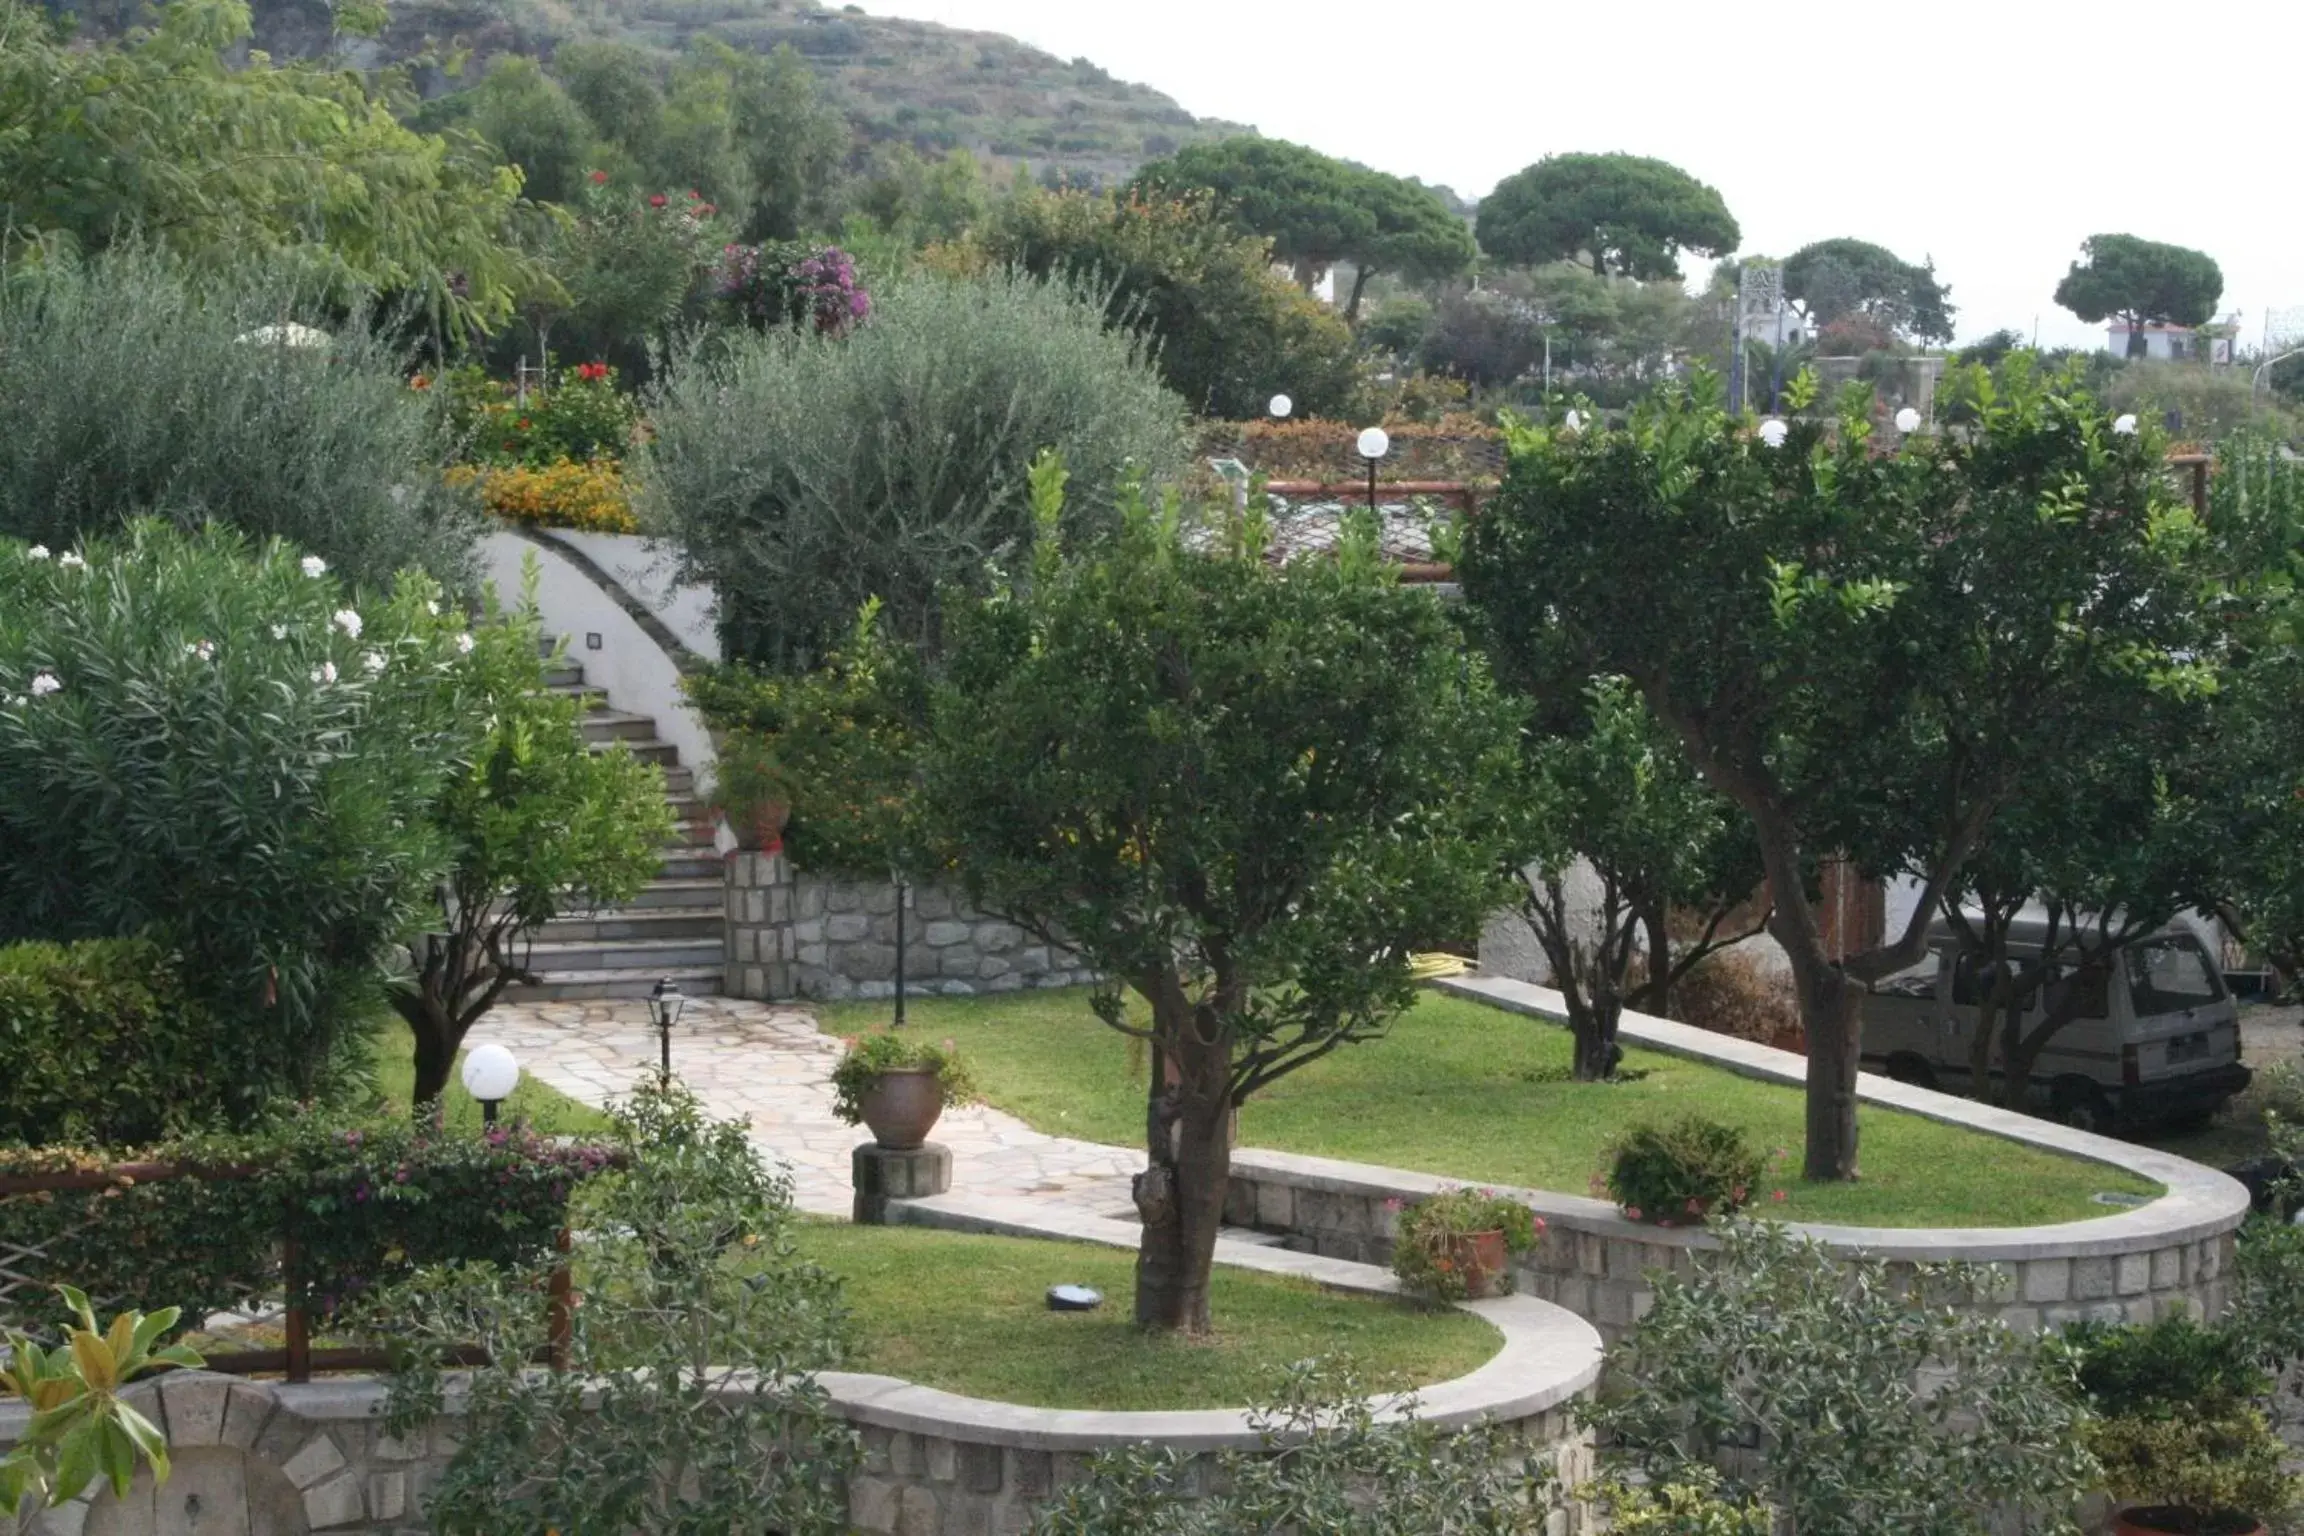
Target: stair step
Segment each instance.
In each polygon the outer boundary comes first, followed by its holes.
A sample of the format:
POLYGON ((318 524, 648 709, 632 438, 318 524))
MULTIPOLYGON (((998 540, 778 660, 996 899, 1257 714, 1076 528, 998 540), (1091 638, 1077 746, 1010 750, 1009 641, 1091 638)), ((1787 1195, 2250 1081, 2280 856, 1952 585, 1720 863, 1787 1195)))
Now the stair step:
POLYGON ((606 909, 590 915, 553 919, 536 930, 535 938, 542 943, 574 943, 621 942, 639 939, 682 939, 721 942, 724 915, 719 905, 710 908, 606 909))
POLYGON ((623 903, 619 911, 677 909, 723 911, 726 899, 724 883, 716 871, 712 878, 660 878, 623 903))
POLYGON ((653 761, 668 768, 678 764, 678 749, 673 744, 653 739, 636 739, 620 737, 609 740, 587 740, 587 747, 595 753, 613 750, 627 750, 644 761, 653 761))
POLYGON ((535 971, 642 969, 717 968, 725 958, 720 937, 716 934, 706 938, 686 937, 597 940, 566 942, 538 942, 529 947, 529 967, 535 971))
POLYGON ((679 798, 692 797, 696 787, 695 774, 692 768, 674 765, 665 765, 663 775, 668 798, 679 798))
POLYGON ((724 866, 722 858, 715 852, 692 846, 666 852, 659 878, 677 880, 711 880, 717 884, 721 878, 724 866))
POLYGON ((547 663, 543 670, 542 675, 545 686, 556 689, 574 688, 584 685, 584 670, 581 664, 571 662, 547 663))
POLYGON ((599 707, 580 717, 577 727, 589 742, 599 742, 618 739, 642 742, 655 740, 656 723, 653 717, 599 707))
POLYGON ((565 1001, 642 999, 648 997, 660 980, 670 980, 688 997, 718 995, 722 984, 722 969, 717 964, 708 968, 635 969, 631 968, 540 972, 540 984, 513 986, 505 995, 522 1001, 565 1001))

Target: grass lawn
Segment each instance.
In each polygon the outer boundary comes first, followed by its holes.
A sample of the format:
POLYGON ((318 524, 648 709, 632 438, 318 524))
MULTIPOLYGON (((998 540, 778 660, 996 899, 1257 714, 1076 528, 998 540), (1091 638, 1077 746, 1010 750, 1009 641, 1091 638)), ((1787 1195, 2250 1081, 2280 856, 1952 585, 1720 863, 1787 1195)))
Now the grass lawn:
MULTIPOLYGON (((1796 1176, 1803 1135, 1802 1093, 1687 1060, 1631 1049, 1624 1063, 1636 1082, 1579 1085, 1570 1080, 1571 1042, 1565 1027, 1428 991, 1383 1041, 1340 1048, 1254 1097, 1240 1112, 1242 1145, 1388 1165, 1474 1181, 1585 1193, 1612 1136, 1633 1122, 1694 1111, 1743 1128, 1762 1149, 1784 1148, 1781 1204, 1761 1196, 1759 1210, 1791 1219, 1869 1225, 2026 1225, 2110 1214, 2095 1193, 2158 1194, 2159 1186, 2119 1171, 1886 1109, 1860 1109, 1862 1180, 1844 1184, 1804 1184, 1796 1176)), ((1095 1021, 1082 990, 912 1000, 908 1027, 929 1038, 954 1038, 994 1104, 1043 1131, 1119 1145, 1141 1144, 1145 1069, 1140 1046, 1095 1021)), ((825 1028, 844 1035, 886 1026, 887 1004, 841 1004, 822 1010, 825 1028)))
MULTIPOLYGON (((504 1119, 526 1122, 543 1135, 591 1136, 605 1132, 611 1123, 606 1115, 547 1086, 523 1071, 514 1093, 499 1109, 504 1119)), ((376 1093, 381 1106, 398 1114, 408 1111, 414 1084, 413 1040, 406 1026, 396 1018, 379 1025, 370 1037, 369 1048, 376 1093)), ((480 1106, 467 1094, 458 1075, 452 1073, 446 1095, 446 1117, 449 1128, 476 1132, 483 1123, 480 1106)))
POLYGON ((970 1396, 1048 1407, 1117 1410, 1239 1408, 1272 1400, 1284 1367, 1307 1358, 1349 1356, 1372 1390, 1426 1385, 1465 1374, 1492 1357, 1501 1340, 1490 1324, 1453 1308, 1425 1309, 1397 1299, 1330 1292, 1291 1278, 1218 1267, 1214 1277, 1214 1337, 1196 1341, 1140 1332, 1132 1323, 1134 1253, 1085 1244, 810 1221, 799 1230, 802 1253, 841 1276, 863 1339, 850 1369, 880 1373, 970 1396), (1046 1309, 1045 1292, 1059 1282, 1091 1285, 1106 1299, 1093 1313, 1058 1313, 1046 1309))

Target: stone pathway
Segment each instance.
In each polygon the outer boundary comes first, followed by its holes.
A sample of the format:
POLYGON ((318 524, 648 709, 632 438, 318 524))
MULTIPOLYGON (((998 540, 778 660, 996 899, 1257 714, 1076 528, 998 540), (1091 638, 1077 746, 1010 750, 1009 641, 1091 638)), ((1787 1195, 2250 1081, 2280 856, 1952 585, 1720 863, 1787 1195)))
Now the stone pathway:
MULTIPOLYGON (((761 1151, 791 1171, 797 1206, 813 1213, 847 1215, 851 1205, 849 1154, 869 1134, 833 1118, 828 1077, 841 1049, 804 1008, 721 997, 691 998, 673 1037, 673 1069, 717 1118, 746 1120, 761 1151)), ((1128 1178, 1144 1164, 1142 1152, 1043 1135, 998 1110, 980 1106, 945 1112, 932 1136, 954 1152, 954 1194, 1014 1198, 1105 1216, 1129 1209, 1128 1178)), ((507 1046, 531 1075, 572 1098, 597 1106, 624 1094, 659 1061, 659 1041, 643 1001, 571 1001, 499 1004, 473 1028, 466 1045, 494 1042, 507 1046)))

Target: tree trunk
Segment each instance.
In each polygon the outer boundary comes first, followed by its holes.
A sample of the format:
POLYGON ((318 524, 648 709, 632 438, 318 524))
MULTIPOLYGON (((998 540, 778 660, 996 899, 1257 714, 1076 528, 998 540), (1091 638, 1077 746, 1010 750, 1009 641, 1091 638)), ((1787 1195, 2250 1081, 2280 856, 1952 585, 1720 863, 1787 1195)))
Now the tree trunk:
POLYGON ((453 1068, 460 1037, 447 1020, 429 1009, 421 1010, 427 1015, 421 1024, 413 1015, 417 1010, 403 1008, 401 1012, 415 1036, 415 1080, 412 1098, 415 1106, 437 1101, 445 1093, 453 1068))
POLYGON ((1574 1079, 1579 1082, 1596 1082, 1608 1078, 1615 1069, 1619 1055, 1616 1045, 1618 1019, 1622 1008, 1621 999, 1606 993, 1589 998, 1581 1011, 1587 1016, 1574 1026, 1574 1079))
POLYGON ((1357 264, 1356 274, 1349 298, 1344 310, 1344 318, 1349 322, 1356 322, 1365 288, 1373 270, 1365 264, 1357 264))
MULTIPOLYGON (((1139 1326, 1204 1335, 1211 1327, 1209 1290, 1214 1246, 1222 1221, 1228 1184, 1230 1123, 1229 1050, 1222 1036, 1199 1019, 1184 1018, 1178 1027, 1161 1027, 1147 1115, 1148 1167, 1134 1180, 1134 1197, 1143 1226, 1136 1271, 1135 1319, 1139 1326)), ((1183 1004, 1179 998, 1154 1000, 1156 1015, 1183 1004)))
POLYGON ((2125 351, 2126 358, 2133 360, 2145 357, 2147 353, 2146 338, 2144 332, 2144 321, 2140 315, 2130 315, 2128 319, 2129 325, 2125 351))
POLYGON ((1793 971, 1807 1047, 1804 1179, 1844 1182, 1858 1177, 1856 1107, 1861 1033, 1860 990, 1838 966, 1823 960, 1820 949, 1808 964, 1795 954, 1793 971))

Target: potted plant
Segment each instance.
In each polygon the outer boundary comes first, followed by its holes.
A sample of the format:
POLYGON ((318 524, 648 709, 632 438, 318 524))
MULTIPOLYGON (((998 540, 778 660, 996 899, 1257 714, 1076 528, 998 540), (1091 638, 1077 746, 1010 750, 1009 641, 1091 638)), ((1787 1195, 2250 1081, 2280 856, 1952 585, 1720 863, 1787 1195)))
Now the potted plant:
POLYGON ((1527 1250, 1545 1225, 1526 1205, 1486 1189, 1451 1189, 1409 1207, 1391 1200, 1386 1207, 1399 1213, 1392 1268, 1407 1290, 1436 1300, 1449 1301, 1494 1296, 1511 1288, 1510 1258, 1527 1250))
POLYGON ((2087 1430, 2088 1446, 2103 1468, 2108 1491, 2121 1506, 2114 1523, 2117 1536, 2252 1536, 2296 1507, 2304 1487, 2281 1468, 2286 1449, 2262 1410, 2272 1385, 2245 1338, 2231 1329, 2204 1326, 2179 1313, 2143 1326, 2074 1325, 2063 1336, 2075 1353, 2076 1377, 2097 1417, 2087 1430))
POLYGON ((726 819, 741 851, 779 852, 790 816, 790 795, 787 775, 771 742, 763 735, 740 731, 729 733, 719 742, 708 800, 709 807, 726 819))
POLYGON ((1661 1226, 1699 1225, 1712 1216, 1730 1214, 1745 1205, 1767 1163, 1739 1130, 1692 1114, 1664 1125, 1646 1124, 1633 1127, 1610 1146, 1604 1186, 1628 1219, 1661 1226))
POLYGON ((911 1150, 920 1147, 946 1107, 973 1101, 977 1096, 973 1079, 948 1040, 939 1045, 895 1034, 876 1034, 852 1040, 831 1076, 834 1114, 846 1123, 867 1125, 879 1146, 889 1150, 911 1150))

